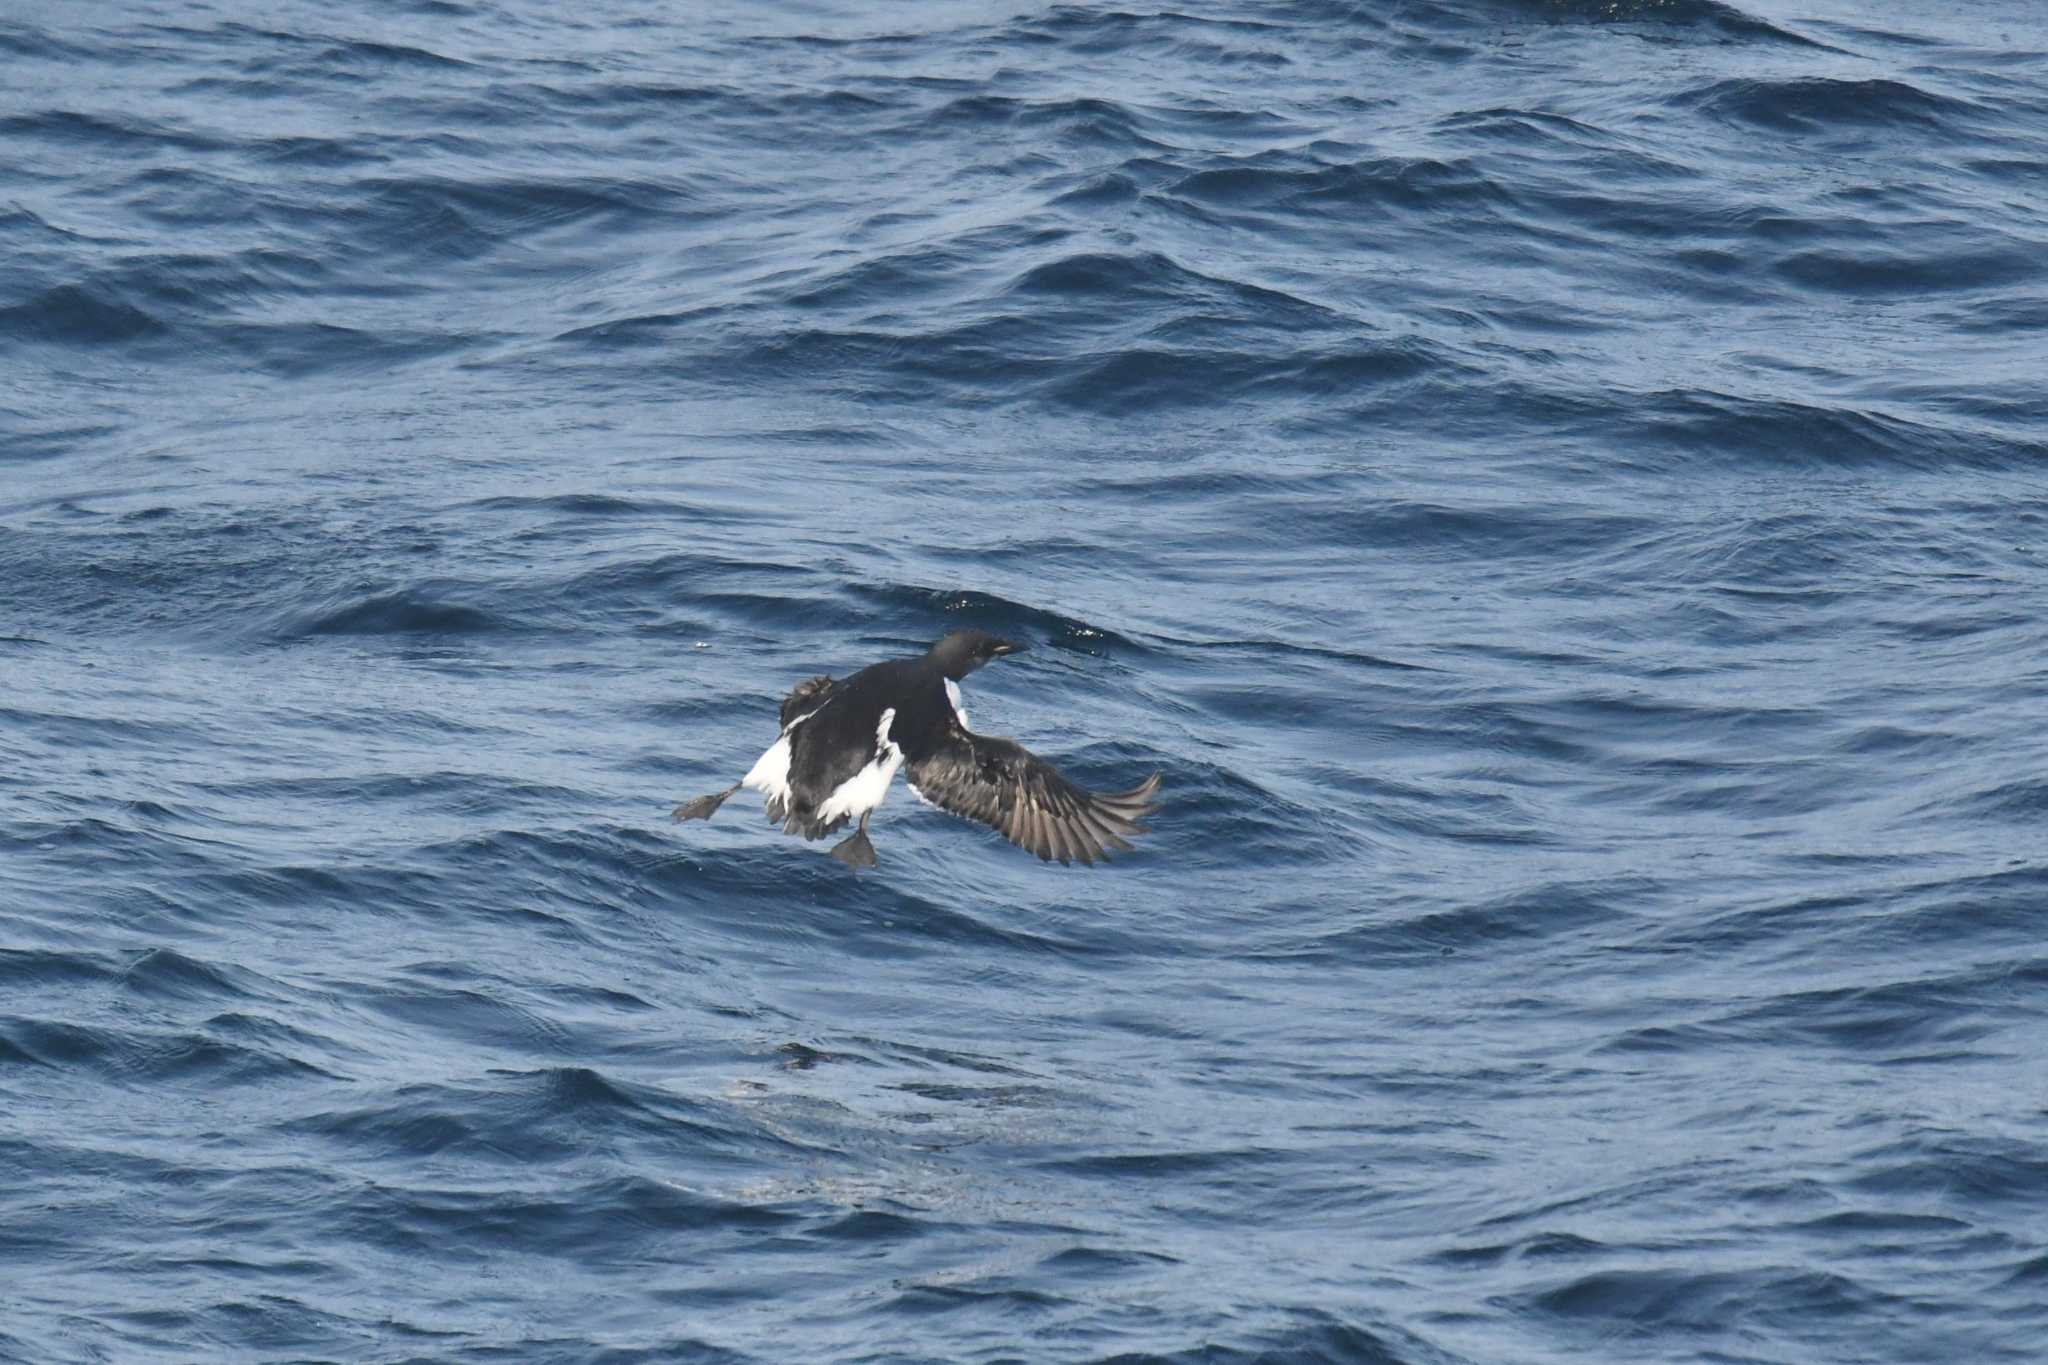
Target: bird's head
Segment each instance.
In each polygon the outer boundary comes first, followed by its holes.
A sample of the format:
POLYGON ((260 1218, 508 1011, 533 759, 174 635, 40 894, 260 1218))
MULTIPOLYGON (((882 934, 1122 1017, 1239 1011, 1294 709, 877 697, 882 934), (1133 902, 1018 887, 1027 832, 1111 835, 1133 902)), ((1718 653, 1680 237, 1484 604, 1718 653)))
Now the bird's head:
POLYGON ((949 632, 931 647, 928 657, 938 664, 947 678, 957 681, 992 660, 1024 651, 1026 646, 974 629, 963 629, 949 632))

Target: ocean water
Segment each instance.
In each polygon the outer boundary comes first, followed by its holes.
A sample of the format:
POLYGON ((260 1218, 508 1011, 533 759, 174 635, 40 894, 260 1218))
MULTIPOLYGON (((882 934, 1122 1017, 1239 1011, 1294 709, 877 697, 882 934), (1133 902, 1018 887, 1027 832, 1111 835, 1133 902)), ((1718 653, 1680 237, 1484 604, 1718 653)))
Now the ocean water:
POLYGON ((881 3, 29 0, 0 12, 0 1349, 4 1360, 1562 1362, 2044 1361, 2048 1345, 2048 13, 2031 0, 1158 0, 881 3), (966 685, 969 715, 1103 789, 1162 772, 1164 806, 1138 851, 1103 869, 1049 867, 896 791, 873 826, 881 864, 857 875, 765 825, 751 794, 686 827, 668 809, 743 772, 793 681, 905 653, 963 623, 1031 642, 966 685))

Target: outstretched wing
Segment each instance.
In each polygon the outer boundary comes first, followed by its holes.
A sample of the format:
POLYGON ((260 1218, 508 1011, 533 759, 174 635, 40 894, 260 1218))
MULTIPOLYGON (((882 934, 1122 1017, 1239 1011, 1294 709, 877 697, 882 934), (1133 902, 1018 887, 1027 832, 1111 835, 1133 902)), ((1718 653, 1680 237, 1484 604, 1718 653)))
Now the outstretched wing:
POLYGON ((1011 740, 970 734, 957 726, 949 728, 934 750, 908 766, 908 782, 921 797, 943 809, 990 826, 1014 844, 1046 860, 1057 859, 1064 865, 1076 858, 1089 866, 1112 850, 1130 851, 1129 837, 1147 830, 1139 821, 1158 807, 1151 802, 1161 779, 1157 773, 1129 792, 1094 794, 1070 784, 1055 768, 1011 740))
POLYGON ((803 716, 819 708, 835 685, 831 676, 821 675, 798 684, 787 696, 781 704, 779 715, 779 725, 786 730, 792 720, 803 716))

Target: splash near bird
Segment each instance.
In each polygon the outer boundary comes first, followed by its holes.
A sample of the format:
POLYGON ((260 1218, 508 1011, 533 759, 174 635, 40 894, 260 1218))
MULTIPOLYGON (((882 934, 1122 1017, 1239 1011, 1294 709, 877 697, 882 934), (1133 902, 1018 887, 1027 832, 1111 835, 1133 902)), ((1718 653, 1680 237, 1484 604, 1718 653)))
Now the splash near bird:
POLYGON ((930 804, 987 825, 1044 861, 1106 861, 1110 850, 1131 851, 1130 837, 1147 831, 1141 820, 1157 809, 1158 772, 1125 793, 1095 794, 1074 786, 1043 760, 1009 739, 978 735, 968 729, 958 685, 962 678, 992 660, 1023 651, 1024 646, 972 629, 949 632, 920 657, 875 664, 839 681, 823 675, 798 684, 780 704, 781 733, 742 779, 724 790, 675 807, 675 820, 708 819, 742 786, 762 792, 768 817, 789 832, 814 841, 858 818, 857 831, 830 850, 833 857, 850 866, 873 866, 877 860, 868 832, 869 820, 900 768, 915 794, 930 804))

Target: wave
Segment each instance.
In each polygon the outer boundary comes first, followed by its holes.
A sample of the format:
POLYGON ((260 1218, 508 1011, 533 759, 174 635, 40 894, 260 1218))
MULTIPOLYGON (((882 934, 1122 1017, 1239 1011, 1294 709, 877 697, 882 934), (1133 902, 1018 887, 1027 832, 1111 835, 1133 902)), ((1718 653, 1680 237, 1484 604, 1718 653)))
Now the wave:
POLYGON ((283 639, 341 635, 384 635, 446 637, 499 634, 521 628, 518 622, 510 617, 460 601, 461 585, 441 582, 370 595, 347 594, 338 604, 302 609, 276 631, 274 638, 283 639))
POLYGON ((1714 82, 1685 93, 1676 102, 1714 117, 1739 121, 1778 133, 1809 134, 1877 128, 1964 133, 1977 121, 1978 109, 1971 101, 1935 93, 1899 79, 1797 77, 1789 78, 1732 78, 1714 82))
POLYGON ((73 285, 60 285, 45 290, 28 300, 0 308, 0 333, 24 340, 76 346, 112 345, 158 338, 170 330, 168 324, 154 314, 100 290, 73 285))
POLYGON ((1482 11, 1556 23, 1586 23, 1637 26, 1696 39, 1834 51, 1830 45, 1717 0, 1483 0, 1482 11))

